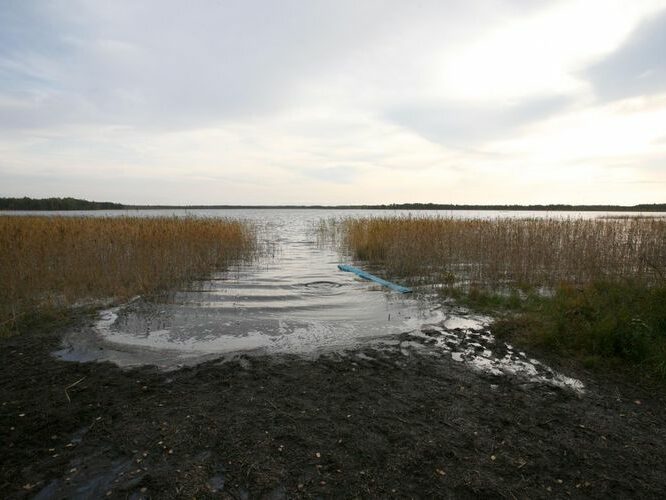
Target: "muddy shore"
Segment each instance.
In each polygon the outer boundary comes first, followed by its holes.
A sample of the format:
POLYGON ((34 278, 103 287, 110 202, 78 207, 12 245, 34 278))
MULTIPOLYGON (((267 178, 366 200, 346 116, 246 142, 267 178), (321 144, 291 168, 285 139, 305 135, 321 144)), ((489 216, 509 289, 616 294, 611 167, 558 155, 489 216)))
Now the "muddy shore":
POLYGON ((3 498, 392 498, 664 498, 666 494, 666 407, 662 393, 573 369, 587 388, 582 395, 566 389, 472 370, 444 352, 440 354, 394 345, 324 355, 316 359, 288 356, 240 357, 224 362, 215 361, 166 373, 150 368, 123 370, 108 363, 74 363, 57 360, 50 354, 60 346, 61 333, 28 333, 0 341, 0 438, 2 445, 0 488, 3 498))

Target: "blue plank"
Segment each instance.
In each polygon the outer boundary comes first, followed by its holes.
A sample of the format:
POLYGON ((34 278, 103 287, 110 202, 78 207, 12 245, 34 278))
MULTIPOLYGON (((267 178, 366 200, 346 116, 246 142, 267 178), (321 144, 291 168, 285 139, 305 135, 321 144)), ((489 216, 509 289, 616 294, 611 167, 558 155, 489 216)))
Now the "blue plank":
POLYGON ((338 267, 341 271, 350 272, 355 274, 364 279, 376 282, 391 289, 401 293, 412 293, 412 289, 398 285, 394 283, 384 280, 378 277, 353 266, 344 264, 339 264, 338 267))

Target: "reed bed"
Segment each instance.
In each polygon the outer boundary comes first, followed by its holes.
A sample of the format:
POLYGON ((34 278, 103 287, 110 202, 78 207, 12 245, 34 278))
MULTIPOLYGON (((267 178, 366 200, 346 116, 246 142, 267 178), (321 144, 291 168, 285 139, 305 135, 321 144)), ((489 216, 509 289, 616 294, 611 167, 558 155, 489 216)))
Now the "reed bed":
POLYGON ((192 218, 137 218, 129 217, 107 218, 79 217, 1 216, 0 224, 0 333, 15 330, 21 324, 42 313, 60 310, 79 303, 111 298, 119 299, 164 290, 228 265, 235 260, 251 258, 256 250, 256 239, 253 227, 246 223, 232 220, 192 218))
POLYGON ((335 236, 347 251, 393 277, 413 282, 444 285, 440 289, 474 308, 497 314, 498 320, 493 327, 497 334, 509 336, 516 344, 546 348, 565 356, 580 359, 586 366, 630 370, 639 377, 655 378, 666 383, 666 219, 641 217, 582 219, 510 219, 470 220, 404 217, 347 219, 337 224, 323 224, 320 232, 335 236))
POLYGON ((553 287, 563 284, 582 284, 601 281, 614 282, 627 279, 644 284, 663 283, 666 278, 666 218, 582 219, 546 219, 542 218, 520 219, 470 219, 402 217, 344 219, 340 225, 343 245, 358 258, 383 267, 388 274, 418 282, 461 284, 494 288, 507 286, 532 287, 553 287))

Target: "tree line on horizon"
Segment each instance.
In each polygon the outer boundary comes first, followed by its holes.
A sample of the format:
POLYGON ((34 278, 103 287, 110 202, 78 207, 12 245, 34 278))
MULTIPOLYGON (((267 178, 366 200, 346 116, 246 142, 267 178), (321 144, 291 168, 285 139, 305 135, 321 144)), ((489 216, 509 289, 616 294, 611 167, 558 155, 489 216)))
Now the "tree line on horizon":
POLYGON ((125 209, 179 209, 268 208, 280 208, 287 209, 294 208, 347 209, 424 210, 503 210, 558 211, 630 211, 653 212, 666 212, 666 203, 656 204, 640 204, 631 206, 615 205, 587 205, 545 204, 525 205, 515 204, 507 205, 489 204, 485 205, 420 203, 349 205, 127 205, 110 202, 98 202, 68 197, 58 198, 33 199, 28 197, 18 198, 6 198, 0 198, 0 210, 16 211, 23 210, 29 211, 68 210, 102 210, 125 209))
POLYGON ((100 202, 90 201, 68 197, 62 198, 55 198, 35 199, 27 197, 21 198, 0 198, 0 210, 13 210, 20 211, 24 210, 29 211, 36 210, 41 211, 56 210, 60 211, 75 210, 96 210, 123 209, 125 205, 109 202, 100 202))

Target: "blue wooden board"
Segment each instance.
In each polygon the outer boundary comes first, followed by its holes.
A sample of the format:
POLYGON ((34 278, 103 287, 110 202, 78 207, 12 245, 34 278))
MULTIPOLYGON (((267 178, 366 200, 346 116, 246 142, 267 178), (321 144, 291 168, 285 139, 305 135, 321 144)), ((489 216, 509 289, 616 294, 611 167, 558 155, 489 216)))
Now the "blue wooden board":
POLYGON ((412 289, 398 285, 394 283, 384 280, 378 277, 353 266, 344 264, 339 264, 338 267, 341 271, 350 272, 355 274, 364 279, 376 282, 391 289, 401 293, 412 293, 412 289))

